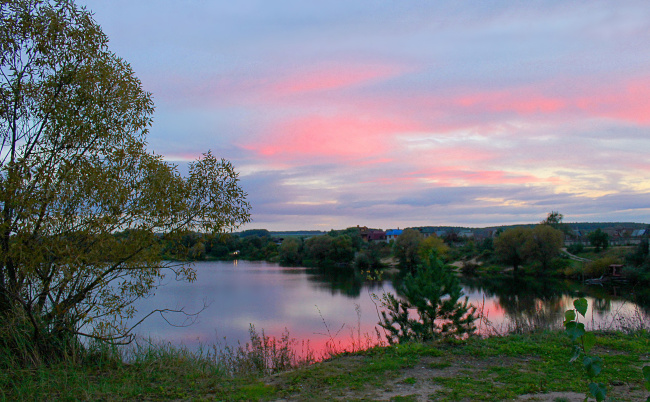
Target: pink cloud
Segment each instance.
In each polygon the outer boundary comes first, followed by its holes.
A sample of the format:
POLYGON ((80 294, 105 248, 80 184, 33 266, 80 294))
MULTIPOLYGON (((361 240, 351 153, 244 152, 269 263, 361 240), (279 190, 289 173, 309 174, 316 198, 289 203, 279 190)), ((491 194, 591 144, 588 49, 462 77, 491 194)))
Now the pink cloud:
POLYGON ((393 185, 400 184, 407 184, 416 183, 420 178, 412 177, 399 176, 397 177, 379 177, 361 182, 365 184, 380 184, 383 186, 393 185))
POLYGON ((379 165, 391 163, 395 163, 395 159, 391 158, 375 158, 371 159, 365 160, 360 160, 352 162, 350 163, 353 165, 358 166, 379 165))
POLYGON ((364 66, 347 65, 343 66, 333 66, 314 69, 310 71, 302 71, 291 76, 271 86, 270 91, 272 95, 279 96, 338 89, 360 85, 371 81, 375 81, 389 78, 397 75, 401 73, 401 69, 391 66, 378 65, 370 66, 364 66))
MULTIPOLYGON (((533 89, 519 90, 478 91, 470 92, 461 88, 457 93, 434 93, 428 94, 392 93, 388 95, 375 95, 371 98, 360 98, 348 100, 349 104, 378 115, 388 112, 420 122, 423 134, 428 136, 469 130, 478 135, 489 135, 496 132, 502 132, 505 127, 509 125, 511 116, 530 117, 537 119, 563 119, 570 118, 570 112, 584 114, 568 99, 540 94, 533 89)), ((473 155, 474 160, 478 157, 473 155)))
POLYGON ((424 93, 420 90, 413 93, 392 93, 388 96, 376 96, 371 99, 359 99, 355 101, 369 109, 398 111, 403 115, 426 121, 429 132, 438 133, 474 128, 483 133, 489 133, 495 125, 507 124, 511 117, 557 122, 577 121, 594 118, 614 119, 628 123, 646 125, 650 122, 650 76, 614 81, 603 80, 596 82, 587 79, 580 81, 566 81, 561 78, 554 81, 544 82, 519 87, 501 88, 494 90, 480 90, 472 88, 453 88, 440 92, 424 93))
POLYGON ((268 129, 264 140, 242 146, 246 149, 251 150, 264 157, 285 158, 318 156, 337 157, 365 157, 382 154, 390 148, 389 135, 407 131, 416 130, 420 127, 415 123, 398 119, 383 118, 379 117, 366 118, 359 116, 334 116, 330 117, 314 115, 281 122, 268 129))
POLYGON ((286 69, 271 71, 257 71, 253 73, 238 71, 230 72, 226 75, 196 77, 192 76, 170 75, 153 77, 153 82, 165 82, 165 87, 154 87, 154 93, 163 100, 174 102, 181 102, 193 105, 217 105, 217 104, 258 106, 271 109, 276 108, 278 104, 305 105, 306 99, 321 105, 325 102, 350 103, 354 104, 361 101, 343 94, 345 89, 372 84, 377 84, 412 70, 395 64, 367 64, 354 62, 336 65, 331 63, 317 66, 300 66, 300 69, 286 69))
POLYGON ((650 172, 650 164, 647 164, 637 163, 632 165, 631 166, 631 167, 638 170, 650 172))
POLYGON ((476 108, 496 112, 511 111, 521 115, 528 115, 540 113, 552 113, 557 112, 566 108, 566 101, 562 99, 558 99, 528 92, 528 91, 497 91, 491 92, 478 93, 460 97, 454 100, 454 103, 462 107, 476 108))
POLYGON ((546 116, 561 115, 565 118, 572 116, 587 116, 611 118, 638 124, 646 124, 650 122, 650 78, 642 78, 621 82, 586 85, 585 83, 575 84, 582 89, 572 93, 563 94, 559 93, 550 95, 546 93, 547 89, 541 86, 474 93, 457 97, 451 103, 461 108, 469 108, 479 113, 502 112, 511 112, 521 116, 542 115, 546 116))
POLYGON ((547 182, 558 183, 558 178, 540 178, 532 175, 502 171, 484 170, 471 170, 452 168, 448 168, 432 169, 417 171, 409 173, 410 176, 421 179, 434 181, 441 185, 455 185, 459 182, 475 185, 491 185, 514 184, 540 183, 547 182))
POLYGON ((436 182, 436 186, 445 187, 462 185, 481 186, 504 185, 517 185, 533 183, 543 183, 558 184, 562 181, 557 177, 543 178, 524 173, 488 170, 474 170, 455 167, 444 167, 446 168, 426 169, 408 172, 394 177, 379 177, 372 180, 365 181, 364 183, 378 183, 383 185, 412 184, 424 181, 436 182))
POLYGON ((576 100, 576 105, 581 109, 600 116, 622 120, 638 124, 646 124, 650 123, 650 78, 645 78, 641 79, 637 79, 622 83, 614 87, 610 86, 600 89, 597 93, 592 96, 581 97, 576 100))
POLYGON ((450 163, 457 164, 461 162, 471 165, 478 163, 491 161, 499 159, 502 155, 496 152, 487 149, 483 149, 476 145, 469 142, 463 146, 441 146, 436 148, 429 152, 419 155, 416 159, 427 164, 431 164, 431 161, 436 161, 437 164, 444 163, 450 163))

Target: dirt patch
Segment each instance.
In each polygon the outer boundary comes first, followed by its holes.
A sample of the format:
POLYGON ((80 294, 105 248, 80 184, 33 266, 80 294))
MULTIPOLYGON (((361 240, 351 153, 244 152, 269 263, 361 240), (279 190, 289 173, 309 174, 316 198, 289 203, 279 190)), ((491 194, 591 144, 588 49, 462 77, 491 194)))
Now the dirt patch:
POLYGON ((584 401, 585 395, 583 394, 572 392, 548 392, 550 393, 538 394, 528 394, 519 396, 518 400, 523 401, 555 402, 559 401, 568 402, 580 402, 584 401))
POLYGON ((401 370, 399 377, 387 383, 387 387, 380 393, 376 396, 376 400, 387 401, 393 400, 397 397, 405 397, 410 396, 411 400, 422 401, 429 401, 429 396, 444 388, 431 382, 431 377, 435 375, 435 371, 445 371, 443 370, 437 370, 428 368, 425 361, 413 368, 401 370))
MULTIPOLYGON (((277 401, 316 400, 427 401, 436 399, 436 393, 450 391, 433 379, 452 379, 456 377, 481 378, 492 382, 492 386, 498 388, 504 386, 490 373, 488 369, 515 367, 518 372, 528 372, 531 361, 539 361, 538 357, 505 357, 505 356, 478 358, 470 356, 439 357, 423 356, 417 361, 407 367, 385 372, 378 371, 376 378, 357 384, 339 386, 335 384, 338 378, 352 375, 360 367, 364 369, 373 363, 359 356, 346 356, 319 364, 319 370, 309 370, 309 377, 302 377, 295 372, 279 374, 269 379, 266 383, 285 390, 292 387, 296 392, 290 393, 277 401), (323 375, 321 379, 312 377, 323 375)), ((541 392, 521 395, 516 399, 520 401, 565 402, 583 401, 586 394, 577 392, 541 392)), ((616 400, 629 401, 645 400, 645 391, 636 384, 621 384, 608 384, 608 395, 616 400)), ((450 396, 449 400, 457 400, 450 396)))
POLYGON ((393 257, 385 257, 387 258, 383 258, 379 261, 388 268, 384 271, 387 273, 395 273, 399 272, 399 261, 397 258, 393 257))
POLYGON ((456 261, 450 264, 450 265, 455 267, 461 269, 467 264, 470 264, 478 266, 482 266, 483 262, 482 261, 478 261, 478 257, 475 257, 469 260, 462 260, 456 261))

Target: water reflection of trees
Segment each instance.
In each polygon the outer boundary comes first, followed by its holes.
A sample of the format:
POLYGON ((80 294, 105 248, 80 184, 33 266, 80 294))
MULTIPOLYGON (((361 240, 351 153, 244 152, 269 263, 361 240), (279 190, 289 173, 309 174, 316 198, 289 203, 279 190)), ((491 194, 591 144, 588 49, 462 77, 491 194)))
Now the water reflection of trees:
POLYGON ((575 281, 546 278, 532 278, 504 276, 502 277, 463 277, 462 282, 467 292, 472 293, 476 292, 485 294, 486 298, 493 298, 504 311, 506 316, 513 322, 545 327, 561 326, 564 310, 567 306, 571 306, 572 300, 578 297, 587 296, 591 298, 591 307, 595 315, 601 319, 614 312, 613 301, 620 300, 638 305, 645 314, 650 314, 650 291, 644 287, 637 289, 618 284, 606 286, 588 285, 575 281))
MULTIPOLYGON (((514 322, 522 322, 549 327, 561 325, 565 307, 571 305, 572 300, 577 297, 586 296, 593 298, 591 306, 595 315, 602 318, 611 313, 613 308, 613 301, 621 299, 637 304, 646 314, 650 315, 650 290, 645 287, 632 288, 620 285, 601 286, 595 285, 586 285, 580 282, 550 278, 532 278, 508 276, 499 277, 462 277, 462 283, 467 293, 483 293, 488 298, 494 298, 510 320, 514 322)), ((287 269, 287 274, 301 274, 306 271, 308 280, 313 286, 321 290, 327 290, 333 295, 341 294, 350 298, 358 298, 365 289, 378 293, 382 293, 385 281, 368 281, 366 275, 357 270, 348 268, 337 269, 306 268, 308 269, 287 269)), ((404 275, 397 274, 390 279, 397 294, 404 275)))
POLYGON ((319 289, 325 289, 330 291, 332 295, 340 294, 352 298, 359 298, 363 289, 369 289, 370 292, 377 291, 381 291, 383 286, 384 281, 367 281, 366 275, 355 269, 332 269, 308 268, 306 271, 308 280, 314 286, 319 289))
POLYGON ((558 326, 561 322, 566 301, 566 297, 572 293, 571 289, 564 281, 550 280, 541 280, 537 278, 506 277, 476 278, 463 278, 462 282, 467 292, 482 292, 486 296, 495 300, 513 325, 517 326, 521 325, 538 328, 550 328, 558 326))
POLYGON ((643 284, 636 284, 638 285, 624 289, 627 296, 648 316, 650 316, 650 288, 643 284))
MULTIPOLYGON (((509 322, 515 327, 522 326, 540 328, 549 328, 556 327, 561 324, 568 297, 573 297, 575 288, 565 281, 553 280, 554 279, 542 280, 535 278, 527 278, 508 276, 500 277, 462 277, 461 281, 466 294, 476 293, 484 295, 486 300, 491 298, 502 309, 509 322)), ((403 275, 396 275, 393 279, 393 285, 399 294, 400 285, 403 280, 403 275)), ((501 328, 505 330, 515 330, 518 328, 501 328)))
POLYGON ((579 291, 580 295, 586 295, 594 299, 593 304, 594 311, 601 317, 613 312, 613 302, 618 300, 636 305, 647 314, 650 314, 650 289, 644 286, 633 286, 623 283, 608 283, 601 285, 587 285, 580 283, 576 283, 576 287, 579 291))

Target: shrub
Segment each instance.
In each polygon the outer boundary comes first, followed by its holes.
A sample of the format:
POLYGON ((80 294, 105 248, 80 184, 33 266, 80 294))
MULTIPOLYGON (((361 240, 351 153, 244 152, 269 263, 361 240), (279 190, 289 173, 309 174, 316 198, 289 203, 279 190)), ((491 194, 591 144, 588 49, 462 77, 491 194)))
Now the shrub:
POLYGON ((461 268, 461 272, 465 275, 471 276, 476 275, 477 271, 480 266, 480 265, 473 261, 464 261, 461 268))
POLYGON ((291 337, 286 329, 280 338, 272 337, 265 334, 264 329, 259 334, 252 323, 249 328, 250 343, 240 344, 236 347, 225 346, 221 349, 215 346, 213 352, 213 359, 221 364, 229 374, 242 376, 253 375, 268 375, 313 363, 315 359, 308 345, 302 344, 304 356, 301 356, 298 352, 299 343, 291 337))
POLYGON ((576 243, 572 244, 567 247, 567 251, 572 254, 576 254, 580 253, 584 251, 584 245, 581 243, 576 243))
POLYGON ((552 260, 551 259, 550 267, 552 271, 557 272, 564 272, 569 268, 571 267, 572 263, 570 259, 566 258, 559 257, 552 260))
POLYGON ((639 267, 627 266, 623 268, 622 274, 632 282, 643 282, 647 283, 650 282, 650 270, 639 267))
POLYGON ((585 277, 599 277, 607 273, 609 266, 616 263, 615 259, 611 257, 604 257, 597 260, 591 262, 586 265, 584 273, 585 277))
POLYGON ((644 264, 644 262, 648 262, 648 257, 650 253, 650 248, 649 244, 648 239, 643 239, 637 246, 633 251, 626 256, 626 263, 636 266, 640 266, 644 264))
POLYGON ((356 255, 354 259, 354 267, 359 270, 362 271, 376 270, 382 267, 380 251, 376 249, 370 249, 366 250, 359 251, 356 255))
POLYGON ((371 269, 372 268, 372 264, 369 255, 364 252, 360 252, 355 256, 354 263, 354 268, 355 268, 362 271, 366 271, 371 269))

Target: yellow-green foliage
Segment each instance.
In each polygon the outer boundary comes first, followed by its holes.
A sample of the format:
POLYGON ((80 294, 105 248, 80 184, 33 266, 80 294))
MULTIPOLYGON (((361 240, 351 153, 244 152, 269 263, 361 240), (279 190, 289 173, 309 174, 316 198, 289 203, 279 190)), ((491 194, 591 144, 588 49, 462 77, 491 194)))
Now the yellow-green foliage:
POLYGON ((610 265, 618 263, 615 259, 611 257, 605 257, 591 262, 586 265, 584 272, 585 277, 599 277, 607 273, 610 265))
POLYGON ((582 275, 584 270, 585 263, 577 261, 570 261, 571 262, 561 270, 562 275, 566 277, 578 277, 582 275))
POLYGON ((430 255, 432 251, 442 258, 445 259, 449 250, 449 246, 446 245, 442 239, 436 236, 431 236, 426 238, 420 243, 418 252, 422 260, 424 260, 430 255))
POLYGON ((198 161, 189 164, 187 177, 181 176, 178 169, 147 149, 146 137, 154 109, 151 94, 146 92, 128 64, 108 49, 108 40, 90 12, 77 6, 74 1, 14 0, 0 3, 1 32, 0 85, 0 131, 3 136, 0 146, 0 202, 4 211, 0 220, 0 322, 14 321, 26 326, 30 344, 43 355, 58 356, 70 337, 84 331, 94 331, 94 336, 114 338, 130 334, 122 324, 134 314, 131 303, 153 291, 168 267, 177 277, 192 280, 196 277, 191 266, 161 261, 161 239, 180 248, 174 254, 188 253, 195 258, 203 253, 200 248, 183 250, 182 237, 190 231, 218 233, 249 221, 249 206, 233 166, 208 152, 198 161))

